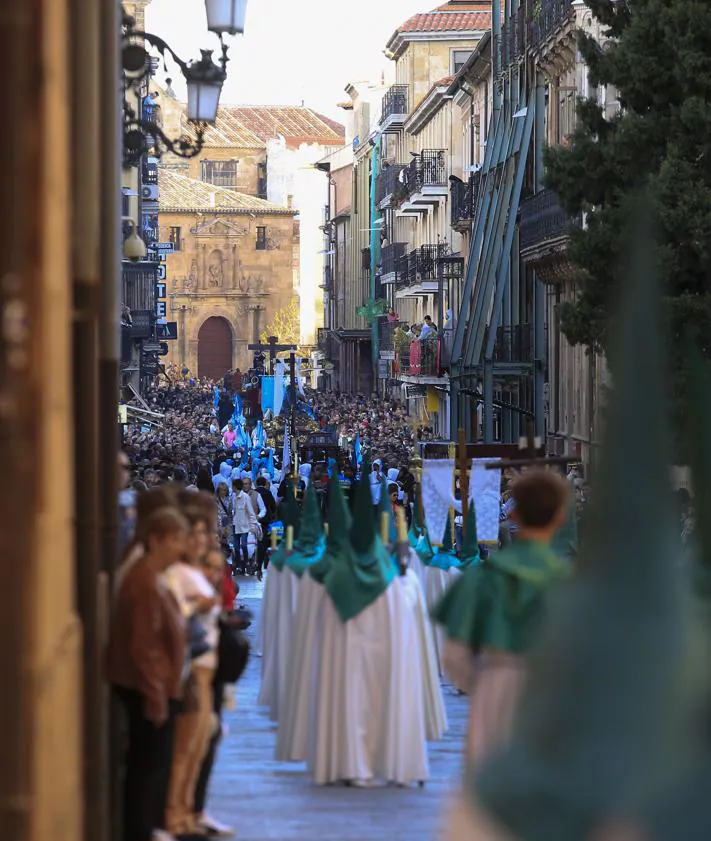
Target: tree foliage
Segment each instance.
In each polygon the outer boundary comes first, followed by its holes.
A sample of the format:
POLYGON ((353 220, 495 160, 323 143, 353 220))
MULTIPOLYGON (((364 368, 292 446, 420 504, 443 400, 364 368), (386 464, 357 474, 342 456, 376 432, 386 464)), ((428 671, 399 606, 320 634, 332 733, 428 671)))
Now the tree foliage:
POLYGON ((260 342, 267 343, 270 336, 275 336, 279 339, 279 344, 288 344, 299 345, 300 341, 300 305, 298 299, 293 299, 288 306, 277 311, 272 320, 262 332, 260 336, 260 342))
POLYGON ((587 225, 570 233, 569 257, 581 270, 578 299, 561 310, 562 329, 570 341, 605 350, 624 266, 622 256, 638 191, 644 190, 654 225, 658 263, 661 267, 672 339, 671 358, 675 365, 675 386, 681 385, 684 378, 680 336, 689 327, 699 336, 707 358, 711 349, 711 2, 701 0, 586 0, 586 5, 605 28, 603 45, 584 33, 578 33, 579 48, 589 68, 590 90, 607 85, 616 88, 621 109, 617 115, 608 116, 596 97, 579 102, 577 128, 568 147, 549 148, 545 155, 547 185, 556 191, 566 212, 586 215, 587 225))

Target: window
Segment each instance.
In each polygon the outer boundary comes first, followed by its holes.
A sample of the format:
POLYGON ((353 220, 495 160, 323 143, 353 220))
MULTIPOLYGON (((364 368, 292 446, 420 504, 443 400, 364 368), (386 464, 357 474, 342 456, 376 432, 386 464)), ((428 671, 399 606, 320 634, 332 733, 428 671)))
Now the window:
POLYGON ((169 242, 173 243, 175 252, 178 252, 182 250, 181 231, 181 227, 171 227, 169 235, 169 242))
POLYGON ((256 246, 256 250, 267 250, 266 231, 266 227, 258 226, 256 230, 257 232, 256 246))
POLYGON ((257 193, 259 198, 267 199, 268 195, 267 190, 267 168, 266 163, 258 163, 258 176, 257 193))
POLYGON ((211 161, 205 160, 201 162, 201 180, 214 186, 230 188, 237 188, 237 182, 238 160, 216 161, 211 161))
POLYGON ((472 50, 451 50, 451 58, 452 74, 457 75, 465 64, 472 54, 472 50))

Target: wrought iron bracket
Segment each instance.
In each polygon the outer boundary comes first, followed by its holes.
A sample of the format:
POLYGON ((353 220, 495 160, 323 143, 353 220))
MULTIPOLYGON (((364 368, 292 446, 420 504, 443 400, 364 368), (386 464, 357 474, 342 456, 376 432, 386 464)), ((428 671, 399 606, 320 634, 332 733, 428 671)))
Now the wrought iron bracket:
MULTIPOLYGON (((150 150, 157 158, 166 152, 187 159, 196 157, 202 151, 207 124, 194 121, 194 137, 185 134, 174 140, 170 139, 154 120, 140 118, 126 96, 132 92, 140 106, 145 95, 147 82, 152 74, 150 56, 144 44, 149 44, 159 52, 165 63, 167 53, 187 78, 192 66, 180 58, 165 40, 156 35, 135 29, 135 20, 124 12, 122 23, 122 57, 124 88, 123 113, 123 168, 133 168, 139 166, 142 157, 150 150)), ((220 35, 221 51, 219 62, 224 73, 229 60, 227 47, 220 35)))

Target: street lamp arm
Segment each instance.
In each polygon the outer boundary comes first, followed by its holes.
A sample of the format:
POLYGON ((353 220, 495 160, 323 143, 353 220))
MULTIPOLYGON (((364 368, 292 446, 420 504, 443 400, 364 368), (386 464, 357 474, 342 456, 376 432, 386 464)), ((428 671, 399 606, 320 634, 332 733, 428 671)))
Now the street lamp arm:
POLYGON ((152 45, 161 55, 165 61, 165 53, 168 52, 184 74, 188 71, 189 64, 181 59, 165 40, 154 34, 141 31, 129 30, 124 37, 124 40, 130 42, 135 39, 145 41, 152 45))
POLYGON ((140 162, 141 158, 145 151, 145 136, 155 138, 155 146, 159 149, 161 154, 167 152, 185 159, 190 159, 199 155, 203 147, 205 131, 207 127, 205 123, 194 123, 195 135, 194 139, 186 134, 172 141, 155 122, 136 118, 125 121, 124 129, 124 166, 128 168, 137 166, 140 162))

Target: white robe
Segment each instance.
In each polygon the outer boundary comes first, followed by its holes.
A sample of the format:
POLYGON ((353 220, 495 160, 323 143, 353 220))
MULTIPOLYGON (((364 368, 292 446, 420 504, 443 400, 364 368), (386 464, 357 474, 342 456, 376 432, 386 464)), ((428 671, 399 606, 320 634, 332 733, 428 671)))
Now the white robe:
MULTIPOLYGON (((522 657, 500 653, 483 653, 472 672, 472 653, 462 644, 449 641, 447 661, 453 669, 452 679, 464 689, 468 686, 471 696, 467 745, 468 762, 475 767, 481 765, 495 749, 506 743, 513 729, 519 701, 526 677, 525 662, 522 657), (471 674, 475 674, 473 686, 471 674)), ((443 841, 516 841, 509 831, 497 822, 471 794, 460 789, 449 805, 446 824, 440 837, 443 841)))
POLYGON ((414 572, 417 576, 424 592, 426 584, 426 572, 427 568, 423 563, 414 548, 410 547, 408 559, 408 568, 414 572))
POLYGON ((262 682, 257 704, 268 707, 271 720, 277 722, 286 697, 286 681, 292 629, 297 603, 299 579, 291 570, 285 567, 278 575, 279 583, 269 600, 274 600, 274 606, 269 605, 273 623, 269 629, 265 628, 268 644, 264 646, 262 669, 262 682))
MULTIPOLYGON (((262 605, 259 624, 257 629, 256 648, 258 656, 263 656, 265 652, 270 650, 272 645, 271 637, 276 624, 275 620, 279 589, 281 581, 281 571, 270 565, 266 572, 262 600, 262 605)), ((262 662, 262 681, 264 678, 265 662, 262 662)))
POLYGON ((417 590, 404 578, 398 577, 377 599, 357 616, 345 623, 341 621, 330 599, 324 599, 321 657, 314 708, 315 729, 309 753, 309 768, 317 785, 345 781, 383 781, 406 785, 426 780, 429 774, 426 740, 424 692, 413 692, 411 688, 423 685, 422 657, 417 624, 417 590))
POLYGON ((405 585, 412 590, 412 597, 416 604, 415 612, 422 663, 423 686, 427 737, 428 741, 439 741, 448 729, 448 723, 443 695, 439 678, 439 663, 434 638, 434 628, 428 612, 422 587, 415 573, 410 568, 404 580, 405 585))
MULTIPOLYGON (((426 569, 425 590, 425 595, 427 610, 429 615, 439 602, 449 587, 461 573, 460 569, 454 568, 447 570, 431 566, 426 569)), ((446 635, 442 626, 432 622, 434 641, 438 664, 438 670, 440 675, 444 674, 442 661, 446 640, 446 635)))
POLYGON ((314 728, 314 702, 316 690, 321 649, 324 600, 327 596, 324 586, 315 580, 306 572, 300 581, 297 608, 293 627, 286 683, 286 700, 280 712, 279 727, 276 749, 276 760, 284 762, 302 762, 307 760, 309 740, 314 728))

